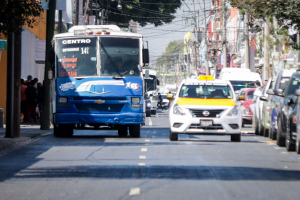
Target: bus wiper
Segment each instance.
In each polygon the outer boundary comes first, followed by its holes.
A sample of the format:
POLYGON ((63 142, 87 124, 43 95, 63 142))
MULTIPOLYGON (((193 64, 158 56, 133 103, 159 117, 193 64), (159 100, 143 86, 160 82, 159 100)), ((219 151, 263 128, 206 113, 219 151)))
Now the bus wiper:
POLYGON ((112 78, 117 79, 123 79, 124 77, 123 76, 125 75, 133 69, 136 67, 132 67, 132 68, 126 71, 118 76, 115 76, 112 78))
MULTIPOLYGON (((110 62, 111 62, 113 66, 116 70, 120 77, 121 78, 123 78, 120 72, 116 66, 115 65, 115 64, 111 58, 111 56, 109 55, 104 47, 100 41, 100 44, 104 52, 108 57, 110 62)), ((118 77, 114 77, 112 78, 116 78, 118 77)))

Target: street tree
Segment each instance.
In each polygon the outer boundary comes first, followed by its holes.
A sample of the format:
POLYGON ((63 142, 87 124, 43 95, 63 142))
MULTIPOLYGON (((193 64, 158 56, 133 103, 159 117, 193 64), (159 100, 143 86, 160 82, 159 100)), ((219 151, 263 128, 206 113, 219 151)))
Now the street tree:
POLYGON ((25 25, 32 28, 36 21, 35 17, 40 16, 42 9, 40 1, 34 0, 1 0, 0 15, 0 34, 4 34, 8 38, 7 71, 7 101, 6 118, 7 116, 6 125, 6 132, 5 137, 13 138, 16 137, 20 137, 20 106, 21 92, 20 88, 21 70, 21 37, 22 27, 25 25))
POLYGON ((117 1, 101 1, 100 7, 104 9, 106 14, 104 14, 108 16, 108 23, 127 24, 132 20, 139 23, 139 25, 144 26, 148 24, 154 24, 155 26, 159 26, 164 24, 169 23, 175 18, 174 13, 175 15, 177 9, 181 6, 181 0, 135 0, 133 1, 117 1), (109 5, 106 4, 109 3, 109 5))
POLYGON ((161 66, 161 65, 170 63, 173 60, 174 56, 178 56, 183 50, 184 44, 183 40, 173 40, 175 41, 171 41, 166 48, 165 52, 163 53, 161 57, 158 58, 156 62, 156 66, 161 66))
POLYGON ((0 33, 7 35, 9 31, 10 32, 21 31, 22 27, 22 26, 26 25, 29 27, 33 27, 36 21, 35 17, 39 17, 42 10, 41 4, 36 0, 1 0, 0 15, 0 33), (13 26, 12 24, 13 21, 13 26))

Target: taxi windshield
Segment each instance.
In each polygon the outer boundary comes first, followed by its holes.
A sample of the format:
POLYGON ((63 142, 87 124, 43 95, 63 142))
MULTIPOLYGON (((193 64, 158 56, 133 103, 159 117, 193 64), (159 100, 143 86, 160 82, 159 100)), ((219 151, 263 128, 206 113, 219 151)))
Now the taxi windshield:
POLYGON ((182 85, 179 95, 179 97, 186 98, 191 98, 210 99, 233 99, 233 94, 231 89, 229 85, 220 83, 199 83, 199 85, 195 85, 195 83, 188 83, 190 84, 186 84, 182 85))

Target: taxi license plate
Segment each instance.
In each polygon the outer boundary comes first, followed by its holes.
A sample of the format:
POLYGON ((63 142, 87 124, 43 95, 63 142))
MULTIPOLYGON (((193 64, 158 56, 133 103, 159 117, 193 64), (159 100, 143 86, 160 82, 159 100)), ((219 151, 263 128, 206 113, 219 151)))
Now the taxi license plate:
POLYGON ((205 120, 200 120, 200 126, 205 126, 203 127, 212 126, 213 125, 213 121, 211 120, 207 120, 203 121, 205 120))

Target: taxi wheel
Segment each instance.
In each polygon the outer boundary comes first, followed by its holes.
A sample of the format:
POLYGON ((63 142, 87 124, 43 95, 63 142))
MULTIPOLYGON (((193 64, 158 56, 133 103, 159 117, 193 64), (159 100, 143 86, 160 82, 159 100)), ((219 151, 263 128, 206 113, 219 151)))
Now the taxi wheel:
POLYGON ((296 142, 296 150, 297 154, 300 154, 300 137, 298 136, 297 135, 296 142))
POLYGON ((235 135, 231 135, 231 141, 236 142, 240 142, 241 140, 241 134, 233 134, 235 135))
POLYGON ((128 135, 127 126, 121 125, 119 125, 118 128, 118 135, 121 137, 126 137, 128 135))
POLYGON ((277 137, 277 145, 282 147, 285 146, 285 137, 283 135, 281 123, 281 119, 279 118, 278 117, 278 122, 277 137))
POLYGON ((265 137, 269 137, 269 129, 267 129, 263 127, 263 136, 265 137))
POLYGON ((131 137, 138 138, 140 137, 140 125, 130 125, 129 128, 129 133, 131 137))
POLYGON ((178 134, 174 133, 171 132, 171 131, 170 129, 170 134, 169 137, 170 141, 178 141, 178 134))

